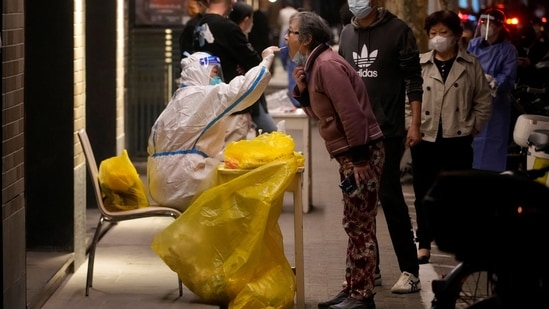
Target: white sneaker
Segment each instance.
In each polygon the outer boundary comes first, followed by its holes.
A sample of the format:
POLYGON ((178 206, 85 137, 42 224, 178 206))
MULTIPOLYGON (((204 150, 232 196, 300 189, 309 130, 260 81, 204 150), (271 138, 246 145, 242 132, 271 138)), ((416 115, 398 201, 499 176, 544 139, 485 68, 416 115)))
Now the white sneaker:
POLYGON ((420 290, 421 288, 420 281, 417 277, 410 273, 405 271, 401 275, 399 279, 391 289, 391 293, 403 294, 416 292, 420 290))

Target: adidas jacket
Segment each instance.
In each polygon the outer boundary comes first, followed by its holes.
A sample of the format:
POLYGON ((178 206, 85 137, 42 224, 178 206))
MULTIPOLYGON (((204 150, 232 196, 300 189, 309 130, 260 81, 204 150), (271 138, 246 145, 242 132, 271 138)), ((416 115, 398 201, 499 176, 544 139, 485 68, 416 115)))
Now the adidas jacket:
POLYGON ((377 20, 368 27, 360 28, 353 18, 350 24, 346 25, 342 31, 340 37, 339 54, 345 58, 354 68, 362 78, 367 87, 370 100, 373 106, 374 112, 383 132, 386 137, 405 136, 405 109, 406 95, 410 101, 422 101, 422 80, 417 43, 412 31, 407 24, 388 11, 384 8, 378 8, 379 15, 377 20))

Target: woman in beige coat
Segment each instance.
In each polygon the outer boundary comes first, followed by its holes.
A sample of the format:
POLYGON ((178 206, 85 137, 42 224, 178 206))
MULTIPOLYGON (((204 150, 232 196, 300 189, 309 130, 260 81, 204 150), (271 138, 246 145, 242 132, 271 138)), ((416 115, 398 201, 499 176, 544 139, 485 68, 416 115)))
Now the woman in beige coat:
POLYGON ((423 198, 435 179, 438 173, 444 170, 463 170, 472 168, 473 152, 471 144, 474 137, 487 122, 491 114, 491 98, 488 84, 478 60, 461 48, 458 43, 463 31, 461 22, 456 12, 444 10, 432 13, 426 18, 424 29, 427 33, 432 50, 420 55, 423 80, 423 98, 421 118, 421 127, 422 141, 411 148, 413 180, 417 225, 418 258, 421 265, 429 262, 432 236, 423 204, 423 198))

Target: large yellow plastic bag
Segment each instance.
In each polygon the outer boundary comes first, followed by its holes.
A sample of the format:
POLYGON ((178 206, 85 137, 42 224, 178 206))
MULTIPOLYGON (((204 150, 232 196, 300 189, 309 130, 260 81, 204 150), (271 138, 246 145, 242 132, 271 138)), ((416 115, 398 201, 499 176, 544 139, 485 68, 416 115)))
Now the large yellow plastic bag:
POLYGON ((290 265, 285 257, 282 236, 278 221, 282 209, 284 193, 297 172, 297 159, 292 157, 253 169, 227 182, 211 188, 202 193, 177 220, 155 236, 151 245, 153 249, 171 269, 177 272, 183 283, 194 293, 206 301, 235 308, 293 308, 295 289, 295 278, 290 265))
POLYGON ((144 185, 135 167, 131 161, 125 148, 120 155, 103 160, 100 164, 99 169, 99 179, 100 185, 105 196, 105 207, 111 211, 130 210, 150 206, 144 185))
POLYGON ((261 134, 250 140, 241 140, 229 143, 226 148, 224 154, 225 167, 237 169, 250 169, 278 160, 288 158, 295 155, 294 151, 295 145, 293 138, 289 135, 281 132, 276 131, 269 133, 261 134))

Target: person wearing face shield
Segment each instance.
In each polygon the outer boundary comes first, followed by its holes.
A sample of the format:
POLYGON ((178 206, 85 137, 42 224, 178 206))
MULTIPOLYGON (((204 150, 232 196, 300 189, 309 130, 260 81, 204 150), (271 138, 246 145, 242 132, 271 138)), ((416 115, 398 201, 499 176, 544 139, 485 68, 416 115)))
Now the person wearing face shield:
POLYGON ((472 142, 474 137, 488 121, 491 114, 491 101, 490 90, 482 68, 476 57, 466 52, 465 47, 459 43, 463 28, 460 18, 454 11, 442 10, 431 14, 425 19, 424 28, 429 39, 430 51, 420 55, 423 80, 423 93, 421 123, 422 140, 415 146, 411 148, 413 179, 413 186, 415 197, 416 220, 417 224, 416 239, 419 248, 418 260, 421 265, 429 262, 431 245, 433 239, 423 202, 424 197, 441 171, 468 170, 472 168, 473 158, 472 142))
POLYGON ((508 148, 511 137, 511 117, 512 109, 511 92, 514 88, 517 75, 517 60, 518 54, 515 46, 511 43, 509 31, 505 28, 505 16, 502 11, 495 9, 490 9, 481 14, 476 32, 476 37, 470 40, 467 50, 478 58, 490 86, 492 95, 492 115, 490 119, 473 141, 473 168, 501 172, 507 169, 507 160, 508 148))
POLYGON ((201 51, 188 55, 181 60, 181 83, 164 110, 158 117, 152 127, 148 142, 147 176, 150 196, 156 203, 176 208, 185 211, 193 198, 213 185, 215 180, 215 169, 223 160, 224 143, 227 125, 226 120, 232 113, 244 110, 256 102, 268 85, 271 77, 269 69, 279 48, 273 45, 262 52, 263 59, 258 65, 250 69, 243 75, 239 75, 227 82, 223 82, 223 75, 220 58, 201 51))
MULTIPOLYGON (((419 52, 414 34, 408 25, 386 9, 380 6, 380 0, 348 0, 349 9, 353 16, 350 23, 343 28, 340 35, 339 52, 355 69, 367 87, 369 96, 377 119, 385 137, 386 160, 381 179, 379 194, 380 204, 384 212, 393 247, 396 254, 401 274, 391 289, 393 293, 411 293, 420 291, 419 266, 411 218, 402 190, 400 164, 405 147, 412 147, 421 141, 420 124, 421 103, 423 90, 422 85, 421 67, 419 63, 419 52), (405 108, 410 107, 411 115, 410 127, 406 130, 405 121, 405 108)), ((378 258, 376 270, 377 284, 381 285, 381 275, 378 258)))

